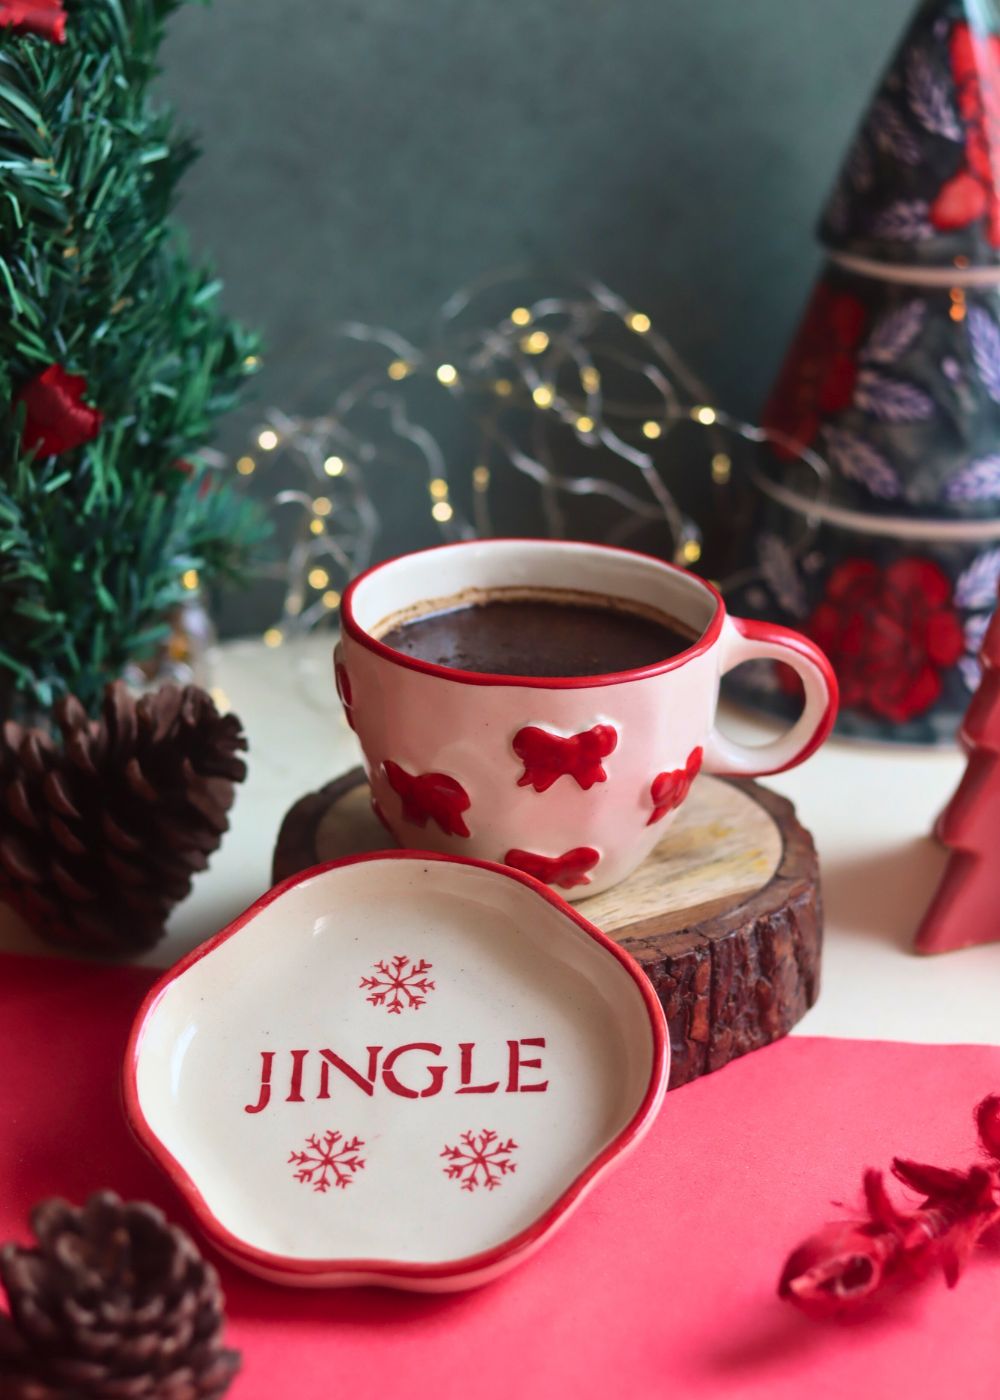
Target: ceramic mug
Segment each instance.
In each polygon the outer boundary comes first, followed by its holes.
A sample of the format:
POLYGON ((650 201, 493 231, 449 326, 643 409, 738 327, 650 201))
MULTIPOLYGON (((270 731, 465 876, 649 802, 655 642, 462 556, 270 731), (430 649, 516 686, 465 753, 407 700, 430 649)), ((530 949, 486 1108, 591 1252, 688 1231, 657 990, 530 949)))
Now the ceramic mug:
POLYGON ((446 545, 380 563, 354 579, 343 596, 341 641, 335 652, 336 685, 349 722, 360 740, 376 813, 401 845, 501 862, 539 878, 573 900, 601 892, 631 874, 660 840, 700 770, 719 775, 760 776, 780 772, 806 760, 826 738, 836 717, 837 685, 826 657, 811 641, 784 627, 729 616, 719 592, 701 578, 654 557, 597 544, 529 539, 485 539, 446 545), (458 670, 400 653, 378 639, 401 619, 492 590, 513 588, 551 594, 572 590, 633 603, 677 620, 697 638, 688 648, 656 664, 618 673, 554 678, 496 675, 458 670), (799 675, 806 696, 802 715, 782 737, 760 747, 744 747, 715 728, 720 678, 740 663, 760 659, 783 661, 799 675))

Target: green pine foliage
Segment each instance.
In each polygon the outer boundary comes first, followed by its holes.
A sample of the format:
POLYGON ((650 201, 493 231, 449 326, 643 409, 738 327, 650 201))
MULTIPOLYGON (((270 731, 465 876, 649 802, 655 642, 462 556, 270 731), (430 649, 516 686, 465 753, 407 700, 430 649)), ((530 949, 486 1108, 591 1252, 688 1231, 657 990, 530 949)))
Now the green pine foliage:
POLYGON ((66 44, 0 29, 0 718, 16 692, 20 705, 45 707, 69 691, 94 708, 105 681, 151 653, 164 633, 167 613, 184 597, 183 572, 195 568, 204 583, 239 577, 266 530, 255 508, 196 459, 219 414, 232 405, 242 380, 256 367, 257 341, 218 311, 218 283, 189 257, 183 238, 168 219, 179 180, 196 151, 149 92, 166 18, 184 0, 66 0, 66 44), (22 448, 24 407, 16 402, 19 389, 53 362, 87 381, 85 400, 105 415, 100 433, 84 446, 46 458, 22 448))

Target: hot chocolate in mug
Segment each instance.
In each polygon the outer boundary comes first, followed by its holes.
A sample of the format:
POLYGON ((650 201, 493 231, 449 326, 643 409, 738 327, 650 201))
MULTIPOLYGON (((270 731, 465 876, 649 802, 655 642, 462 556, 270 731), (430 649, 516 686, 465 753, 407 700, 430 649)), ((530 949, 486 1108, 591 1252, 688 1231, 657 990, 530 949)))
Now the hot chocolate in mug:
POLYGON ((378 564, 355 579, 345 592, 335 664, 337 691, 362 747, 376 812, 400 845, 501 862, 535 876, 573 900, 599 893, 628 876, 660 841, 699 772, 750 777, 777 773, 805 761, 828 736, 837 712, 837 683, 825 655, 808 639, 780 626, 729 616, 719 593, 705 580, 654 557, 592 543, 500 538, 445 545, 378 564), (388 646, 381 638, 418 617, 500 599, 580 603, 661 620, 685 633, 690 644, 650 664, 604 674, 510 675, 453 668, 388 646), (798 674, 804 690, 804 712, 786 734, 760 747, 741 746, 715 728, 720 679, 736 665, 761 658, 784 662, 798 674))

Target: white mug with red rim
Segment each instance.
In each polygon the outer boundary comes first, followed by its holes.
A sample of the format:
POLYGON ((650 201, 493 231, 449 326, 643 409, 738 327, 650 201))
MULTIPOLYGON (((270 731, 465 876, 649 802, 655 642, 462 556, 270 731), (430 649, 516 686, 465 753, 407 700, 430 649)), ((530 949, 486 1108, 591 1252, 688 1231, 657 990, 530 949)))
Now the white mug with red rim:
POLYGON ((598 544, 530 539, 485 539, 446 545, 379 563, 352 582, 343 597, 341 641, 335 652, 336 685, 349 722, 360 739, 376 812, 399 844, 504 863, 542 880, 572 900, 599 893, 630 875, 660 840, 699 772, 748 777, 777 773, 805 761, 828 736, 838 708, 836 680, 825 656, 810 640, 781 626, 729 616, 719 593, 704 579, 652 556, 598 544), (672 616, 697 636, 688 648, 654 665, 613 674, 552 678, 498 675, 451 669, 386 647, 378 636, 401 617, 493 589, 585 592, 672 616), (715 723, 721 677, 740 663, 761 659, 783 662, 797 673, 804 689, 804 712, 784 735, 761 747, 745 747, 722 734, 715 723))

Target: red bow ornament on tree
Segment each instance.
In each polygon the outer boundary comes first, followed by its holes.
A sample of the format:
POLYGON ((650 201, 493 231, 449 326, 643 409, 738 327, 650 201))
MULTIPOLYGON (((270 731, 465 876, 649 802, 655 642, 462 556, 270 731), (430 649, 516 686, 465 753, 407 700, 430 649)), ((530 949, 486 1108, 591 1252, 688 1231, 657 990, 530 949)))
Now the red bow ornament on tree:
POLYGON ((18 33, 29 33, 59 43, 65 43, 65 31, 66 17, 61 0, 0 0, 0 29, 11 28, 18 33))
POLYGON ((40 457, 49 457, 73 450, 96 437, 103 423, 103 413, 82 401, 87 385, 85 377, 69 374, 60 364, 52 364, 29 381, 18 394, 15 403, 24 405, 26 413, 22 435, 22 446, 26 452, 35 450, 40 457))

